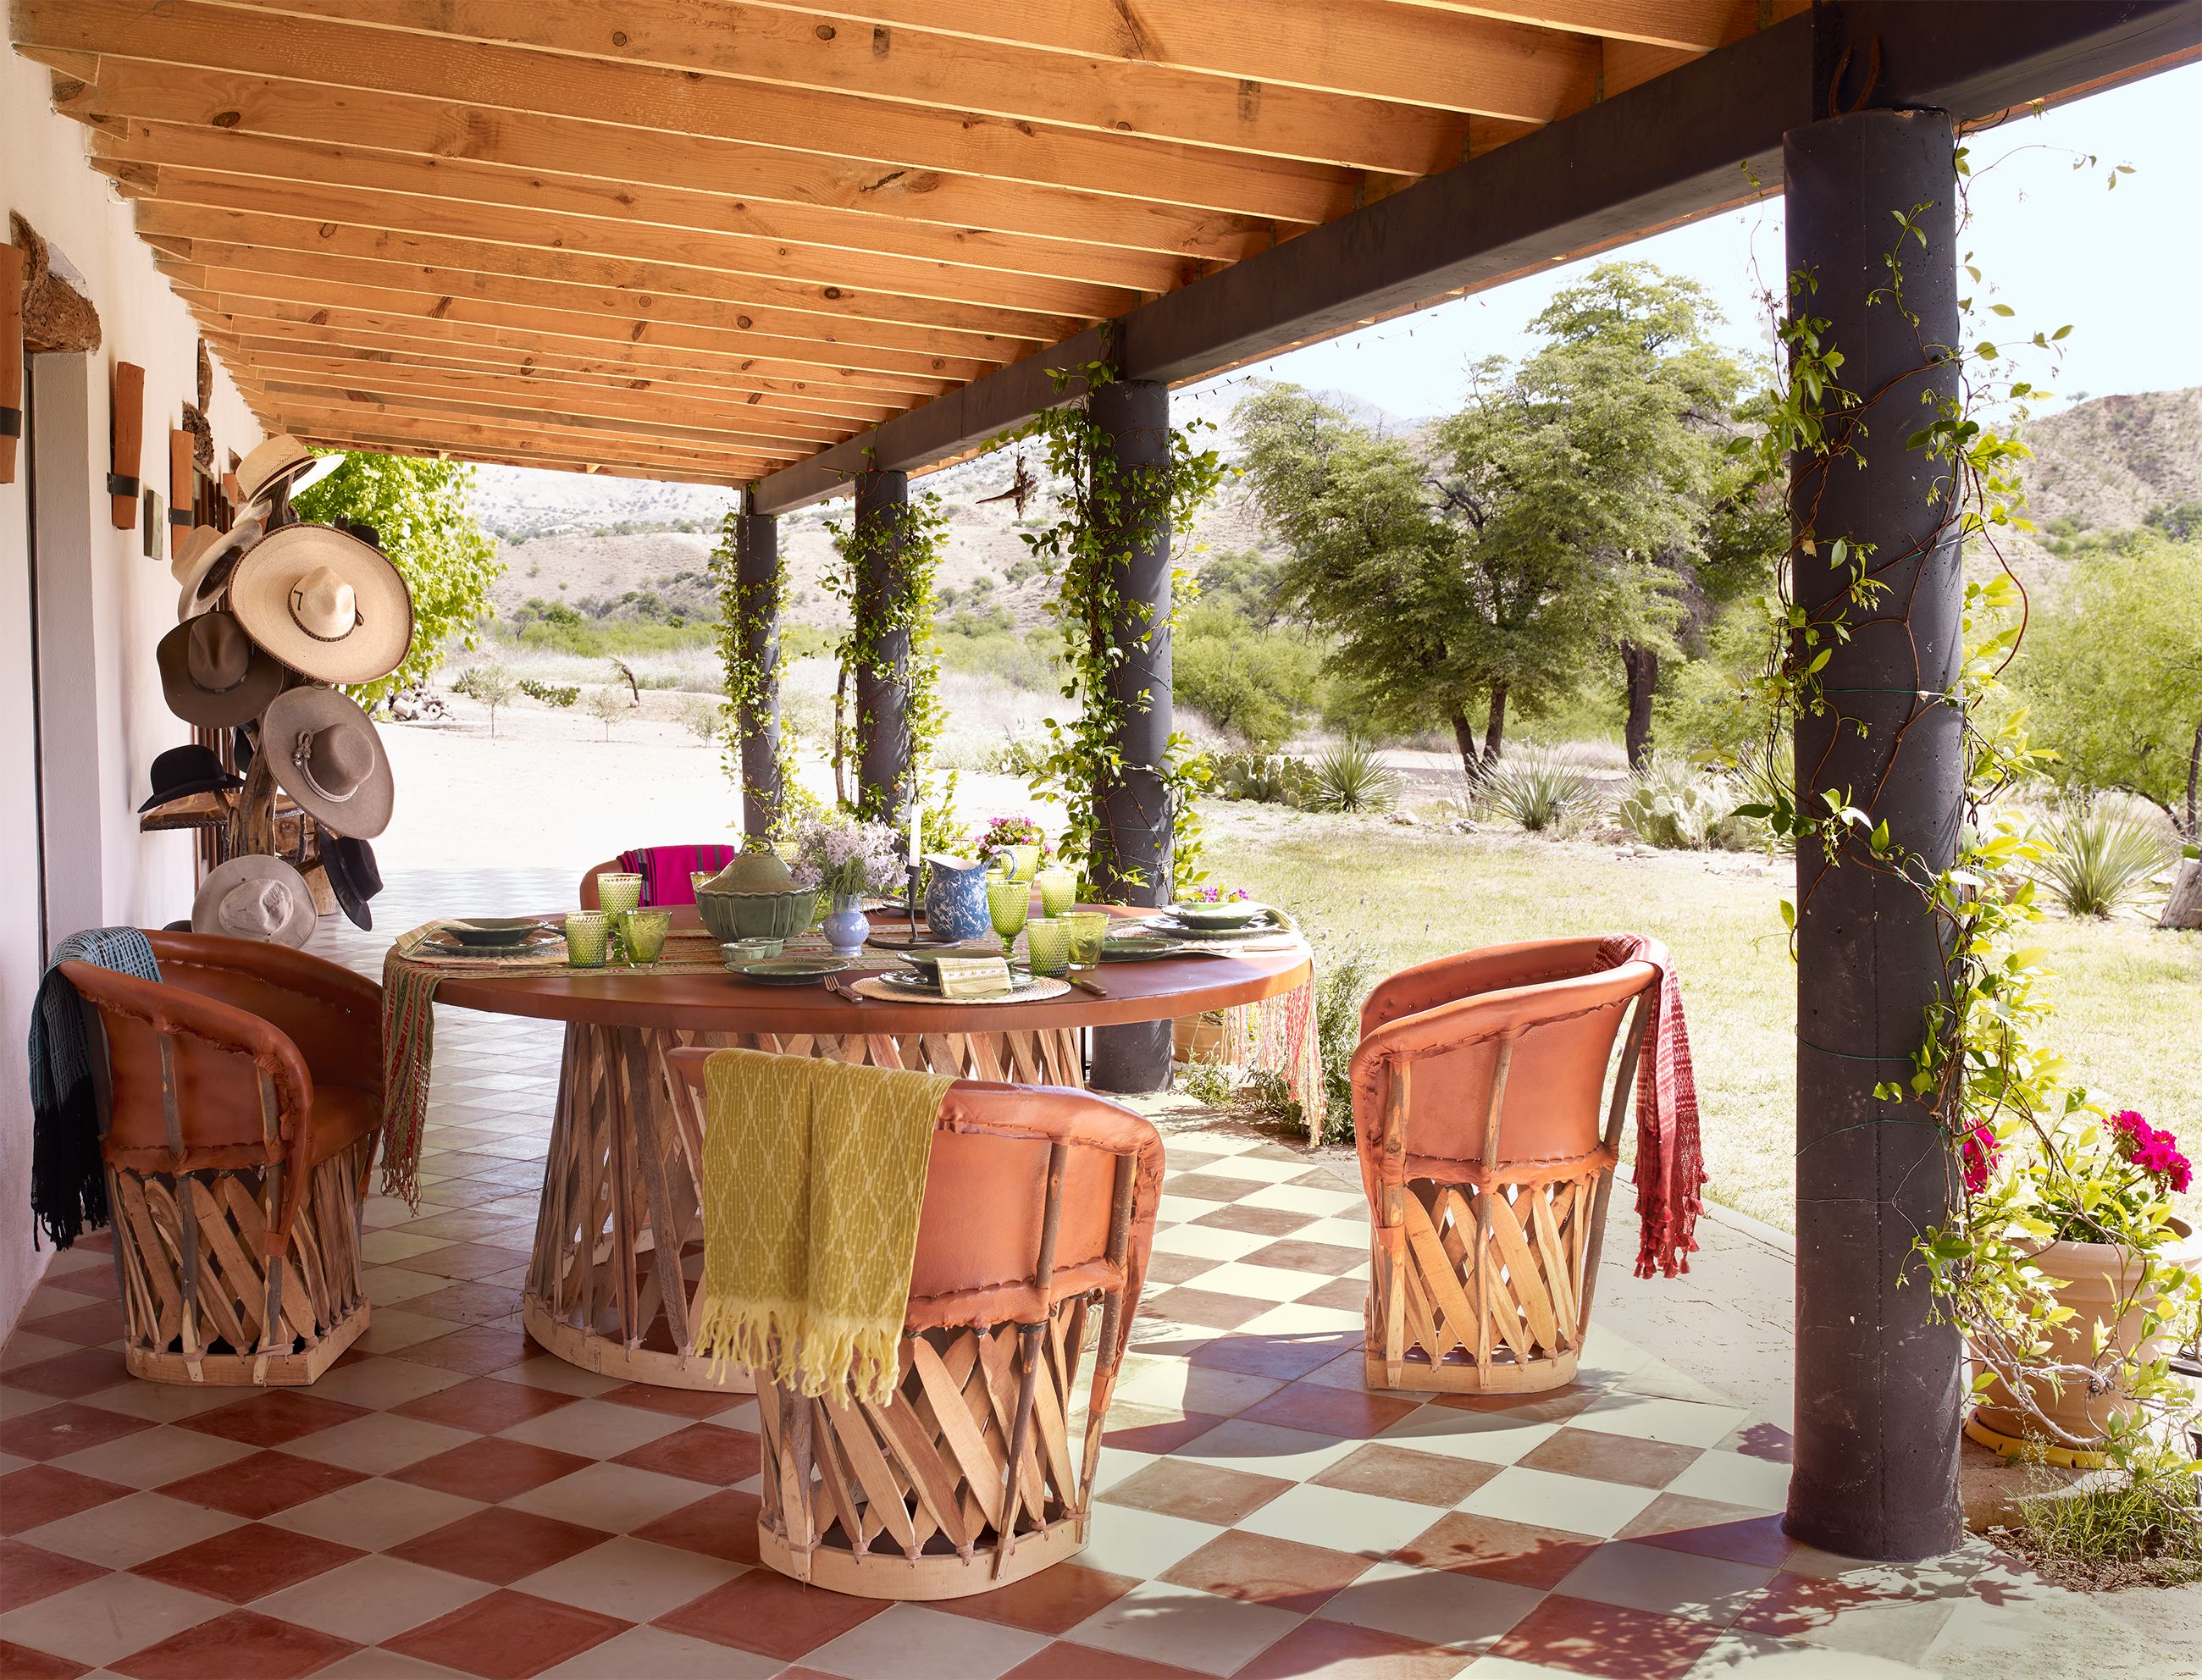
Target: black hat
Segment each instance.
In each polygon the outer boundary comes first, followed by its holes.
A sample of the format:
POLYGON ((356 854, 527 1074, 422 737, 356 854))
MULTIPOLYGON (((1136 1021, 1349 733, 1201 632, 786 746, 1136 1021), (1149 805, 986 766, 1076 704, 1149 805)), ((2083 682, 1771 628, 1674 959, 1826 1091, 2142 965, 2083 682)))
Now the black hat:
POLYGON ((363 931, 372 928, 371 913, 367 902, 381 891, 383 884, 371 845, 364 840, 324 832, 321 838, 321 860, 329 884, 344 915, 363 931))
POLYGON ((151 795, 138 808, 140 814, 191 795, 243 787, 244 778, 223 772, 213 750, 202 745, 188 744, 165 750, 154 760, 150 774, 151 795))

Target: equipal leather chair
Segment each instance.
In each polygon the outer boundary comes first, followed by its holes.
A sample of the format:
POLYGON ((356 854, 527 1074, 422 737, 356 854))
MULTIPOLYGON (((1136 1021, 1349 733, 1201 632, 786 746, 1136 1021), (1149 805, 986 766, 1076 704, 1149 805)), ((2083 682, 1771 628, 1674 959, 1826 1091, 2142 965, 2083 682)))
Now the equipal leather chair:
POLYGON ((1410 967, 1381 982, 1366 1000, 1351 1073, 1357 1152, 1372 1214, 1372 1270, 1366 1308, 1365 1381, 1373 1388, 1431 1391, 1534 1391, 1571 1380, 1589 1319, 1607 1201, 1657 970, 1644 960, 1601 966, 1597 938, 1567 938, 1497 946, 1410 967), (1622 1046, 1601 1134, 1600 1106, 1616 1039, 1622 1046))
POLYGON ((85 1007, 130 1372, 155 1381, 269 1386, 309 1384, 363 1331, 369 1319, 360 1248, 360 1211, 381 1115, 381 988, 343 967, 290 948, 215 936, 157 931, 148 934, 162 978, 158 984, 74 960, 61 967, 85 1007))
MULTIPOLYGON (((897 1395, 890 1405, 787 1393, 756 1372, 765 1458, 758 1538, 762 1561, 790 1577, 857 1596, 919 1601, 959 1597, 1008 1584, 1072 1556, 1085 1547, 1102 1434, 1147 1265, 1163 1167, 1163 1142, 1150 1121, 1084 1091, 959 1080, 946 1092, 938 1115, 920 1217, 897 1395), (1094 1343, 1081 1441, 1073 1428, 1077 1381, 1090 1338, 1094 1343)), ((666 1060, 700 1112, 709 1049, 673 1050, 666 1060)))

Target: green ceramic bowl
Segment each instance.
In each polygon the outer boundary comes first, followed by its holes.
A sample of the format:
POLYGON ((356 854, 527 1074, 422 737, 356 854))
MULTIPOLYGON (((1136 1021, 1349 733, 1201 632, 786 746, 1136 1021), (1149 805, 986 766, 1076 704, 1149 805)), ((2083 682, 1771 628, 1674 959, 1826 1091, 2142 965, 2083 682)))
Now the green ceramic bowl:
POLYGON ((701 919, 716 940, 722 943, 745 939, 789 939, 810 926, 819 894, 815 889, 766 893, 736 893, 708 890, 698 895, 697 902, 701 919))

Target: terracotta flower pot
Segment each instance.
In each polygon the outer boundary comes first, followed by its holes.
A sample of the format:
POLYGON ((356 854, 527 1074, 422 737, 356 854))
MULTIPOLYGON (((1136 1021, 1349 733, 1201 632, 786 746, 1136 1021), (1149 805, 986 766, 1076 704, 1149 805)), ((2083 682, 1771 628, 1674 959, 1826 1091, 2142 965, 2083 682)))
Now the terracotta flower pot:
MULTIPOLYGON (((2055 1292, 2060 1303, 2072 1308, 2075 1316, 2048 1330, 2048 1361, 2084 1365, 2093 1358, 2093 1330, 2097 1323, 2107 1323, 2134 1289, 2141 1268, 2140 1258, 2115 1244, 2058 1241, 2039 1250, 2037 1260, 2046 1278, 2062 1281, 2055 1292)), ((2069 1436, 2099 1440, 2114 1418, 2135 1416, 2140 1407, 2114 1392, 2090 1395, 2082 1382, 2068 1377, 2056 1392, 2046 1380, 2027 1378, 2026 1388, 2035 1407, 2069 1436)), ((2041 1435, 2039 1426, 1999 1377, 1990 1385, 1974 1413, 1974 1423, 1993 1436, 2022 1441, 2041 1435)), ((2146 1361, 2165 1356, 2172 1343, 2163 1330, 2142 1340, 2141 1323, 2156 1298, 2152 1291, 2134 1299, 2117 1319, 2109 1345, 2146 1361)), ((2178 1238, 2158 1256, 2161 1261, 2190 1272, 2202 1266, 2202 1243, 2183 1220, 2173 1220, 2178 1238)))
POLYGON ((1203 1015, 1178 1018, 1173 1023, 1173 1059, 1180 1064, 1219 1060, 1225 1043, 1222 1023, 1203 1015))

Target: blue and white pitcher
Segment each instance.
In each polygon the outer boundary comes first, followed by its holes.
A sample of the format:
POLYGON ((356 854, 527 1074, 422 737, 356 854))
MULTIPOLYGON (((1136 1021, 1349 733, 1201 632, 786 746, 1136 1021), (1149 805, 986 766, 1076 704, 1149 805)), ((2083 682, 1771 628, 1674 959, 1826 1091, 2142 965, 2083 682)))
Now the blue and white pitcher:
POLYGON ((933 937, 964 941, 990 933, 992 924, 986 889, 987 862, 939 855, 928 855, 925 860, 929 870, 923 908, 933 937))

